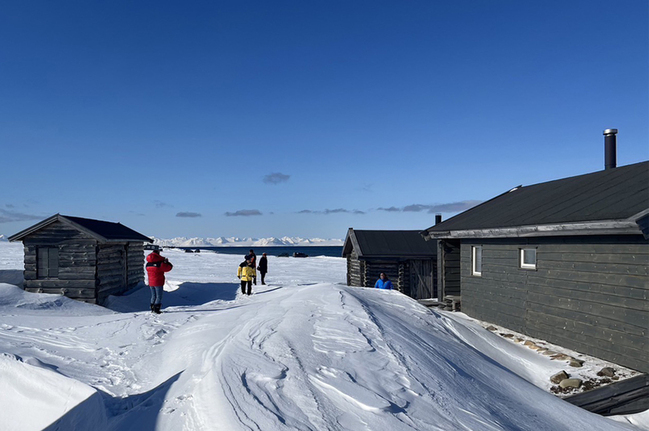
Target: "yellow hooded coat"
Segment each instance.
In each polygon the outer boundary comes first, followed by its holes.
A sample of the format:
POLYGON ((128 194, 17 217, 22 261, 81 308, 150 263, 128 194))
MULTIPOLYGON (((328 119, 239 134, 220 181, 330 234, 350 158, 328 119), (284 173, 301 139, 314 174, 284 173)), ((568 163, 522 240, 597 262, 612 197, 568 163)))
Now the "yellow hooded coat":
POLYGON ((254 267, 246 266, 244 267, 238 267, 238 277, 243 281, 253 281, 256 277, 256 271, 254 267))

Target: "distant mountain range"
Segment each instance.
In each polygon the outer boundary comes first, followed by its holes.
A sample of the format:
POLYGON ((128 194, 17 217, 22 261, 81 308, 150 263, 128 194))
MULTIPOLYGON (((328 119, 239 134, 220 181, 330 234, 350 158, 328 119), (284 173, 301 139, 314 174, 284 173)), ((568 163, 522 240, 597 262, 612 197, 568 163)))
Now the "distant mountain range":
MULTIPOLYGON (((290 237, 274 238, 276 237, 262 238, 245 238, 233 237, 227 238, 223 237, 213 238, 200 238, 196 237, 192 238, 180 237, 169 239, 150 237, 154 239, 154 244, 166 247, 208 247, 212 246, 219 247, 231 246, 236 247, 256 246, 260 247, 265 246, 343 246, 343 240, 339 239, 330 239, 290 237)), ((5 235, 0 235, 0 242, 9 241, 5 235)))
POLYGON ((155 244, 164 247, 225 247, 230 246, 237 247, 258 246, 256 247, 271 246, 343 246, 343 240, 339 239, 327 239, 313 238, 309 239, 297 237, 287 237, 277 238, 273 237, 267 238, 245 238, 233 237, 227 238, 223 237, 213 238, 192 238, 180 237, 169 239, 164 239, 153 237, 155 244))

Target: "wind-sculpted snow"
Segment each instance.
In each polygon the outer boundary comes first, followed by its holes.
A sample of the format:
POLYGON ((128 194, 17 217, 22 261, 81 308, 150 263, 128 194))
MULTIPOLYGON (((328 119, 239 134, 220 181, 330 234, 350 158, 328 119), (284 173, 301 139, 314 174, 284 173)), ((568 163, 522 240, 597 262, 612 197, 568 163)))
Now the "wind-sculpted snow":
MULTIPOLYGON (((425 309, 399 293, 351 288, 329 284, 294 286, 262 293, 252 298, 240 298, 237 309, 210 316, 179 330, 169 342, 167 352, 180 352, 188 366, 181 377, 183 391, 171 391, 177 399, 182 399, 190 418, 190 429, 267 430, 510 430, 615 429, 619 426, 574 407, 536 388, 473 349, 456 336, 452 327, 455 323, 425 309), (561 415, 581 415, 580 424, 564 424, 561 415), (200 347, 187 345, 187 339, 206 340, 200 347)), ((163 368, 178 363, 179 357, 165 357, 163 368)), ((176 418, 169 430, 183 423, 176 418)))
MULTIPOLYGON (((241 296, 235 274, 240 257, 210 253, 190 254, 170 250, 165 253, 174 264, 163 296, 164 314, 155 315, 148 312, 148 288, 108 300, 110 309, 73 301, 61 296, 27 293, 14 286, 0 283, 0 351, 5 353, 0 362, 0 394, 24 393, 27 397, 4 395, 0 418, 1 429, 22 430, 41 429, 44 423, 63 429, 85 429, 118 431, 165 430, 302 430, 391 430, 609 430, 634 428, 585 412, 535 387, 503 366, 514 355, 503 348, 490 359, 473 346, 488 345, 494 335, 431 311, 397 292, 347 287, 335 281, 345 279, 344 258, 293 259, 269 257, 269 286, 255 285, 252 297, 241 296), (50 408, 34 408, 34 401, 50 408)), ((18 247, 0 249, 18 253, 18 247)))
POLYGON ((5 353, 0 353, 0 407, 8 414, 21 419, 17 421, 3 421, 0 428, 5 431, 13 431, 51 429, 71 430, 78 429, 101 429, 106 427, 106 416, 104 406, 100 396, 93 388, 78 381, 63 376, 42 365, 38 360, 24 361, 20 357, 5 353))

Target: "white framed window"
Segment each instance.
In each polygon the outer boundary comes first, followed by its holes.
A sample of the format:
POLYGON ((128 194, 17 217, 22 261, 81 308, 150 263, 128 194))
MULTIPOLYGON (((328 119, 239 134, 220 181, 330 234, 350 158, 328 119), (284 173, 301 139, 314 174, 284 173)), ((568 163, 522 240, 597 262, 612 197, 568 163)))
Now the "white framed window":
POLYGON ((474 276, 482 276, 482 246, 471 246, 471 274, 474 276))
POLYGON ((519 257, 520 264, 520 268, 525 269, 537 269, 537 252, 536 248, 520 248, 520 259, 519 257))

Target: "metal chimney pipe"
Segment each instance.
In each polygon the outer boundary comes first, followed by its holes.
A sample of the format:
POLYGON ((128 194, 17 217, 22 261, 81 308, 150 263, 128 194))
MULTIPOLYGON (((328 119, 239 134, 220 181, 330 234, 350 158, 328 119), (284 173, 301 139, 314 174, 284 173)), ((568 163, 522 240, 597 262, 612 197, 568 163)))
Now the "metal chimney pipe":
POLYGON ((603 133, 605 137, 605 169, 612 169, 616 168, 617 164, 617 160, 616 135, 619 131, 616 129, 606 129, 603 133))
POLYGON ((438 213, 438 214, 435 215, 435 225, 436 225, 442 222, 442 215, 438 213))

